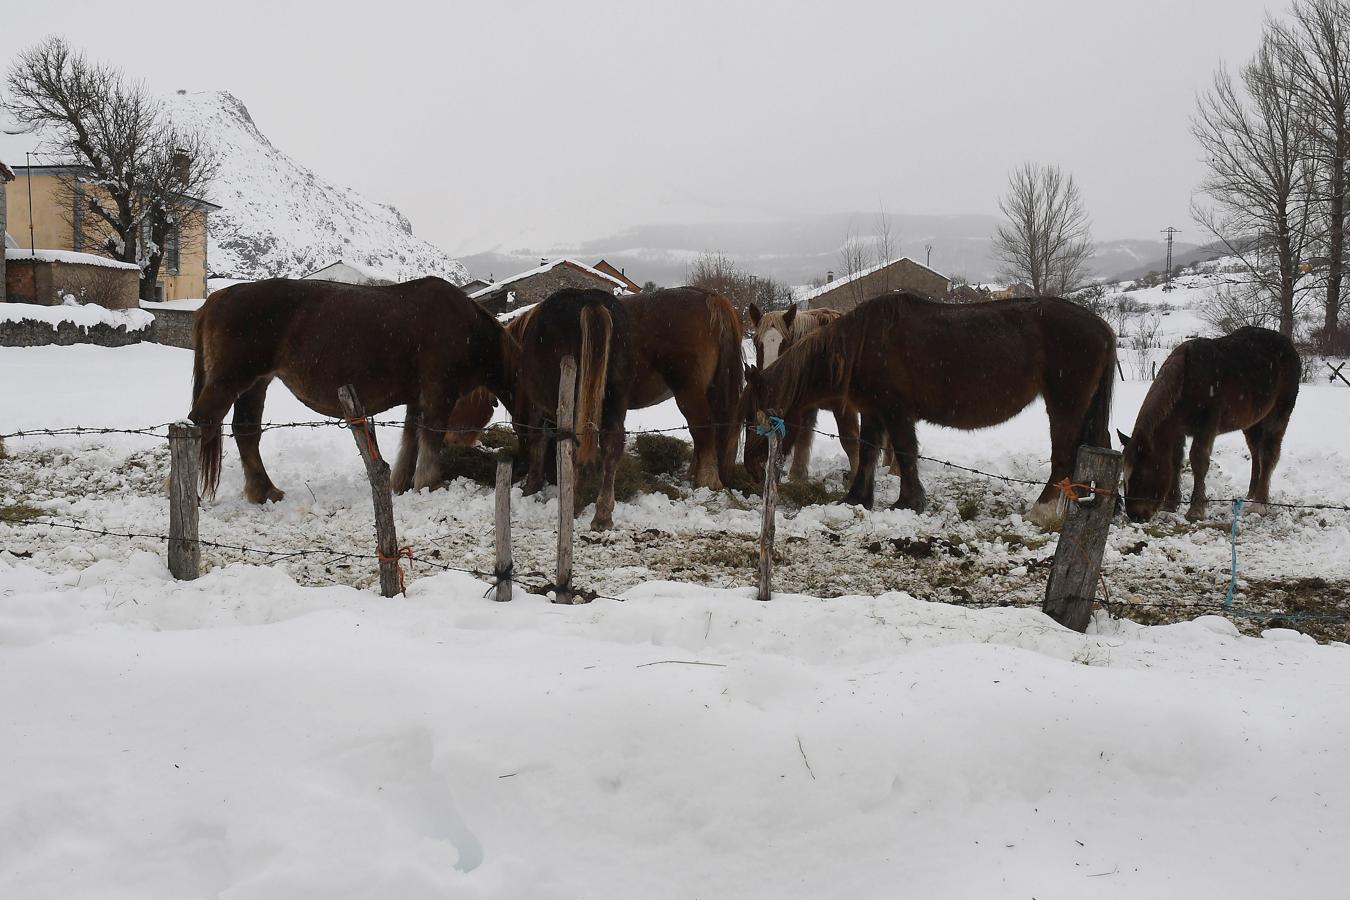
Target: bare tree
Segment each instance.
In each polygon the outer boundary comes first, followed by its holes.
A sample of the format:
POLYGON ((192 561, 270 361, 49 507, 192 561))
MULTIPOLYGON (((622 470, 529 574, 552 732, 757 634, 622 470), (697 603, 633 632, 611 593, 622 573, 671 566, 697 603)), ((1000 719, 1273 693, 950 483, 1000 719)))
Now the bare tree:
POLYGON ((142 83, 129 81, 117 68, 89 60, 57 37, 50 37, 19 54, 7 73, 5 106, 19 123, 42 136, 44 152, 71 166, 72 172, 61 176, 71 226, 79 242, 116 259, 141 266, 141 298, 152 299, 160 267, 185 228, 201 227, 200 202, 218 168, 217 160, 199 136, 176 129, 167 121, 162 104, 142 83))
POLYGON ((688 273, 687 280, 689 285, 718 292, 728 298, 739 314, 744 317, 749 306, 756 298, 756 279, 741 270, 732 258, 722 251, 704 251, 694 261, 688 273))
POLYGON ((1279 310, 1280 333, 1292 336, 1299 297, 1299 282, 1305 278, 1304 258, 1316 241, 1318 176, 1311 146, 1313 135, 1308 120, 1299 112, 1290 60, 1268 33, 1255 57, 1241 69, 1238 82, 1223 68, 1216 73, 1211 89, 1200 96, 1191 131, 1202 146, 1209 172, 1200 186, 1211 205, 1193 204, 1193 217, 1219 239, 1230 254, 1240 259, 1249 280, 1270 296, 1279 310))
POLYGON ((756 283, 756 305, 764 312, 775 310, 785 309, 794 304, 796 300, 794 292, 788 284, 776 280, 771 277, 760 277, 756 283))
POLYGON ((1008 221, 998 229, 995 239, 995 254, 1002 264, 1002 274, 1010 280, 1029 284, 1036 295, 1066 295, 1081 287, 1087 279, 1087 264, 1094 250, 1090 236, 1090 222, 1078 187, 1071 174, 1066 174, 1057 166, 1027 162, 1010 173, 1008 193, 998 203, 1008 221))
POLYGON ((898 243, 893 234, 890 219, 886 213, 884 206, 880 206, 875 222, 875 233, 867 236, 856 234, 851 221, 840 249, 840 263, 841 279, 847 283, 847 290, 853 305, 860 303, 874 295, 891 290, 887 265, 895 260, 898 252, 898 243), (871 279, 865 288, 859 276, 874 270, 880 273, 880 279, 871 279))
POLYGON ((1333 344, 1338 333, 1345 265, 1347 201, 1350 184, 1347 170, 1350 165, 1350 9, 1343 0, 1295 0, 1289 22, 1267 19, 1266 31, 1283 57, 1280 67, 1272 74, 1289 79, 1289 90, 1279 92, 1291 96, 1311 132, 1309 148, 1317 163, 1317 193, 1324 221, 1320 229, 1325 259, 1324 339, 1333 344))

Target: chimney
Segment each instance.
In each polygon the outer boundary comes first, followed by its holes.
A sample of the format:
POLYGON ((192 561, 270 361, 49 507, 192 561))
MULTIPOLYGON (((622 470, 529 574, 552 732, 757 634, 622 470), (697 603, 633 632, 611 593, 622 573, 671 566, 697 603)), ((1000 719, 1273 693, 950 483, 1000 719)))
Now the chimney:
POLYGON ((826 283, 828 284, 833 282, 834 278, 834 273, 832 270, 828 270, 826 277, 826 283))
POLYGON ((191 174, 191 158, 188 152, 181 148, 175 148, 172 153, 172 159, 175 175, 180 185, 188 185, 191 174))
POLYGON ((541 257, 540 260, 540 266, 542 267, 546 265, 548 261, 546 257, 541 257))

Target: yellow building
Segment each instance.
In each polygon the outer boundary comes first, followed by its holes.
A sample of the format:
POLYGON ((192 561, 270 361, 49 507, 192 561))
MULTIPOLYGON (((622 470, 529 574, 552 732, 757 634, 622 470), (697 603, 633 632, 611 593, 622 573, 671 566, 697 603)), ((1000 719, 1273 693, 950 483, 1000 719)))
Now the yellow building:
MULTIPOLYGON (((106 254, 100 240, 106 231, 95 229, 90 215, 76 216, 75 211, 86 192, 98 189, 79 184, 71 191, 72 175, 80 174, 81 168, 73 165, 13 166, 14 179, 3 186, 7 194, 8 232, 19 246, 100 254, 106 254)), ((156 299, 169 300, 206 297, 207 291, 207 220, 210 212, 221 208, 203 200, 189 198, 189 212, 173 228, 165 243, 155 294, 156 299)), ((141 240, 149 240, 148 225, 141 240)))

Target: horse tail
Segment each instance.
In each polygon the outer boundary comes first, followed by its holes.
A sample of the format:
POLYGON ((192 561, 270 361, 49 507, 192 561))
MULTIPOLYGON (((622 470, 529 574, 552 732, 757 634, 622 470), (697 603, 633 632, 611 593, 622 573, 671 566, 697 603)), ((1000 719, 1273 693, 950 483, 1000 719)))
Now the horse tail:
MULTIPOLYGON (((197 422, 201 429, 199 453, 201 486, 203 495, 208 498, 214 498, 217 491, 222 464, 223 448, 221 422, 197 422)), ((205 361, 204 314, 208 311, 206 306, 194 314, 192 327, 193 365, 192 405, 195 412, 206 382, 205 361)))
POLYGON ((712 327, 717 343, 718 353, 713 377, 708 390, 709 405, 713 418, 719 469, 725 481, 733 464, 738 440, 737 413, 740 407, 744 373, 742 346, 744 326, 729 300, 720 294, 709 293, 706 300, 712 327))
POLYGON ((582 309, 580 316, 580 330, 581 338, 579 372, 579 390, 575 415, 576 429, 579 438, 578 461, 584 463, 593 461, 599 457, 599 435, 608 376, 608 367, 613 321, 610 311, 602 305, 589 304, 582 309))
POLYGON ((1079 443, 1108 449, 1112 448, 1110 433, 1110 420, 1117 364, 1117 349, 1114 335, 1109 335, 1107 351, 1102 370, 1087 410, 1080 435, 1079 443))

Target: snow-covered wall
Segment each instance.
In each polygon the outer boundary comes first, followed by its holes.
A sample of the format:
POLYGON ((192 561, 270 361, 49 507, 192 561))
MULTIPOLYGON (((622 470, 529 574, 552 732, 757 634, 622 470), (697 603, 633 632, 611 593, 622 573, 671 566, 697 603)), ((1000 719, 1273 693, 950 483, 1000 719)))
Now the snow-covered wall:
POLYGON ((170 117, 177 126, 198 130, 220 155, 221 169, 206 199, 224 208, 210 213, 208 243, 209 272, 236 278, 298 277, 340 259, 390 272, 402 280, 434 274, 458 284, 469 280, 466 267, 439 248, 413 235, 408 219, 394 207, 370 200, 351 189, 328 182, 275 147, 259 130, 242 102, 225 91, 173 94, 166 99, 170 117))

